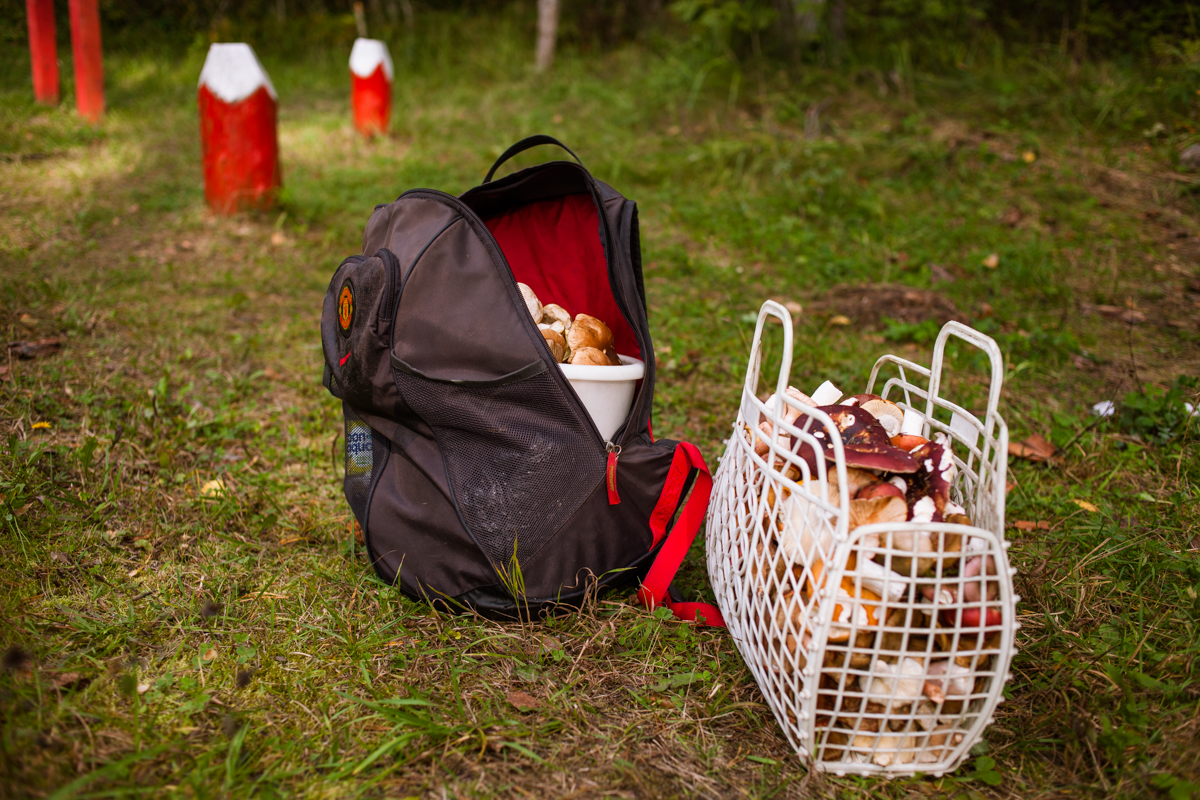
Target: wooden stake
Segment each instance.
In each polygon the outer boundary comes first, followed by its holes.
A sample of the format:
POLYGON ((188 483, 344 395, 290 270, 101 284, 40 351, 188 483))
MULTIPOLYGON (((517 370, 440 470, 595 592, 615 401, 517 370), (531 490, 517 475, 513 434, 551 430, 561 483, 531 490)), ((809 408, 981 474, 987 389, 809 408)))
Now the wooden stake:
POLYGON ((39 103, 54 105, 59 102, 59 73, 57 60, 56 37, 53 0, 26 0, 30 51, 31 55, 32 76, 35 100, 39 103))
POLYGON ((76 104, 78 113, 89 122, 99 122, 105 110, 103 67, 98 0, 69 0, 69 9, 74 65, 76 104))

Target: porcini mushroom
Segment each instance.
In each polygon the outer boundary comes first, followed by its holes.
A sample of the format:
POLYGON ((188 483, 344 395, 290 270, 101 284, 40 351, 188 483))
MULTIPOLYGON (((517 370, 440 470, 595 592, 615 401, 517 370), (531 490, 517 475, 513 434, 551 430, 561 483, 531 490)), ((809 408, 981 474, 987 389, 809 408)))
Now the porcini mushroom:
POLYGON ((541 332, 553 356, 557 362, 562 363, 567 360, 567 346, 565 338, 558 332, 550 328, 544 328, 541 332))
POLYGON ((583 313, 576 315, 567 333, 567 342, 573 352, 588 347, 597 349, 603 353, 613 347, 614 342, 612 332, 602 320, 583 313))
POLYGON ((571 325, 571 315, 562 306, 552 303, 542 306, 542 318, 544 322, 549 323, 558 322, 562 324, 562 328, 561 332, 565 333, 571 325))
POLYGON ((537 296, 529 286, 523 283, 518 282, 517 285, 521 293, 529 312, 535 323, 538 323, 542 321, 543 308, 537 296))
POLYGON ((866 692, 867 701, 880 704, 890 711, 905 710, 922 697, 922 691, 925 680, 925 667, 922 661, 911 657, 903 657, 897 665, 893 665, 881 658, 876 660, 866 692))
POLYGON ((584 365, 607 366, 611 364, 604 352, 596 348, 587 346, 578 348, 572 347, 570 363, 574 365, 584 365))

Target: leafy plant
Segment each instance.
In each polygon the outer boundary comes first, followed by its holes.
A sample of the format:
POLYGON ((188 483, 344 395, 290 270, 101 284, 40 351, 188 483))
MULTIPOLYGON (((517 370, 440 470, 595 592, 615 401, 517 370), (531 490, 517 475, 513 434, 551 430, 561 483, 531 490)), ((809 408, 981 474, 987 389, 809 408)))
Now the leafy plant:
POLYGON ((1149 384, 1142 391, 1130 391, 1119 405, 1115 420, 1117 426, 1121 431, 1157 444, 1166 443, 1195 429, 1192 421, 1200 381, 1190 376, 1178 376, 1167 389, 1149 384))

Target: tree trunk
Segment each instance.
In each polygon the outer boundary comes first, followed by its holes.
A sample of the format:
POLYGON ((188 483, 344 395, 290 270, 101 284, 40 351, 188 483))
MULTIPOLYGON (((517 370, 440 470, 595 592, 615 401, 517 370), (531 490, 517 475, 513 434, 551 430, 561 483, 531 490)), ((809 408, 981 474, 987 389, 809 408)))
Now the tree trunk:
POLYGON ((553 63, 560 5, 559 0, 538 0, 538 36, 536 50, 536 72, 543 73, 548 71, 553 63))
POLYGON ((354 2, 353 7, 353 15, 357 30, 357 33, 360 38, 367 38, 368 32, 363 5, 362 2, 354 2))
POLYGON ((845 44, 845 24, 846 0, 833 0, 830 9, 829 18, 830 34, 836 46, 840 49, 845 44))
POLYGON ((795 4, 797 27, 802 40, 810 40, 815 37, 819 26, 821 13, 825 4, 825 0, 798 0, 795 4))

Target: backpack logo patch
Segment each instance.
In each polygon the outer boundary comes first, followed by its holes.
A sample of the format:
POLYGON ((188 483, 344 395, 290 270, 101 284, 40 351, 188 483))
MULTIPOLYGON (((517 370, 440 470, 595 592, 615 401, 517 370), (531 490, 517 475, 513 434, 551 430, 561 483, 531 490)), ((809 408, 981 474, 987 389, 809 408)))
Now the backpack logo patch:
POLYGON ((338 307, 338 318, 341 329, 343 333, 348 333, 352 325, 354 313, 354 295, 352 287, 349 281, 344 283, 339 296, 338 307))

